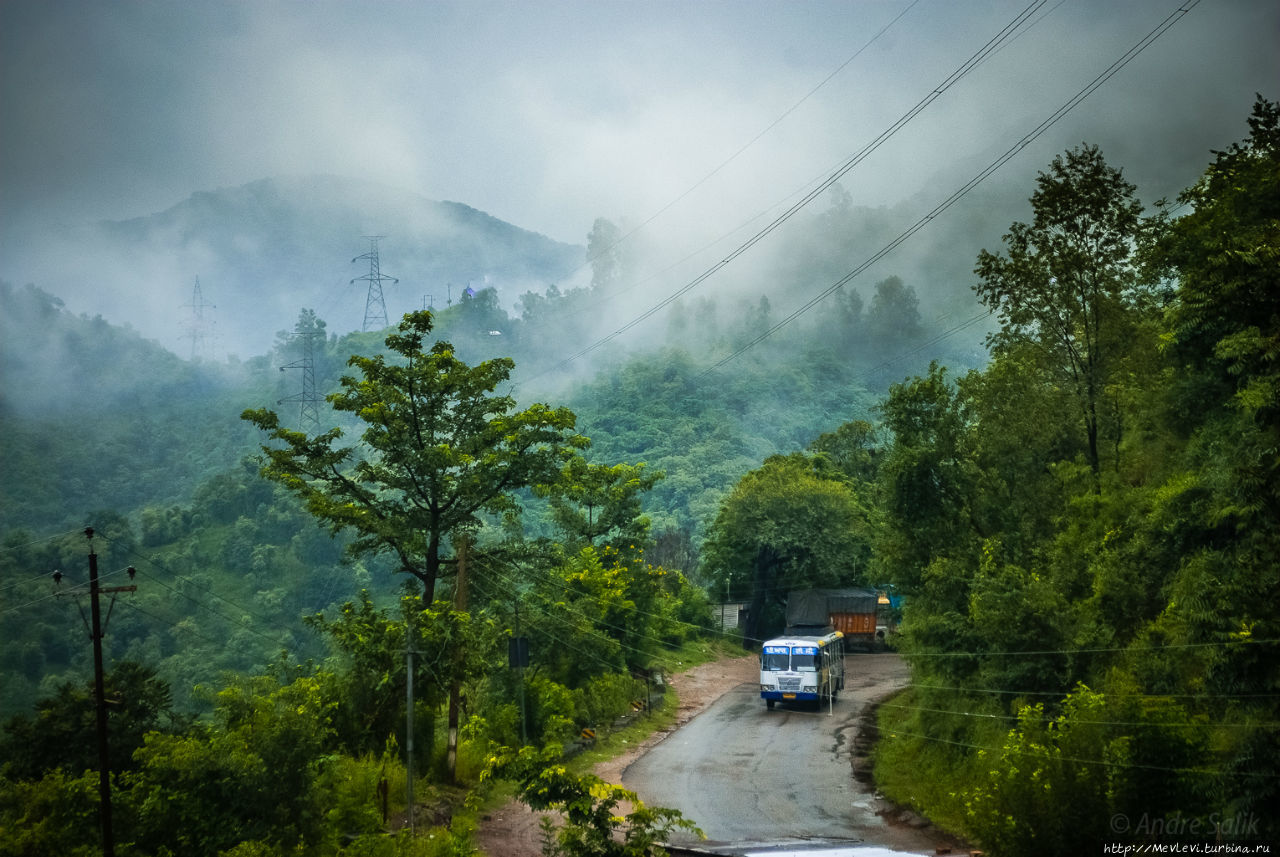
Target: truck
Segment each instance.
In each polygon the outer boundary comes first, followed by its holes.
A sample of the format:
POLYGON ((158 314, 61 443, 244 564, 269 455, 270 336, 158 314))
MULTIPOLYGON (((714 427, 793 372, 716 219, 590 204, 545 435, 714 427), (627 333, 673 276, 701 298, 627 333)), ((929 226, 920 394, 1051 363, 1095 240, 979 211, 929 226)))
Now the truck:
POLYGON ((877 641, 877 619, 880 594, 876 589, 868 587, 847 587, 793 591, 788 595, 786 619, 787 634, 818 634, 834 631, 842 632, 845 642, 873 646, 877 641))
POLYGON ((844 687, 843 635, 837 630, 822 635, 802 636, 785 636, 765 641, 761 648, 760 675, 760 692, 769 710, 773 710, 777 702, 808 702, 818 707, 824 699, 833 704, 839 692, 844 687))

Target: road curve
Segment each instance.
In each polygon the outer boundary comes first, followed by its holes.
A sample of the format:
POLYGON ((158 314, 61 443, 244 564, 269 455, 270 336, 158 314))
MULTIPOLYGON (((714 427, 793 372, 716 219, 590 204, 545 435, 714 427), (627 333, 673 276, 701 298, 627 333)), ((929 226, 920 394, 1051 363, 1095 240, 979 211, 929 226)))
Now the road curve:
MULTIPOLYGON (((846 657, 846 687, 832 707, 811 708, 783 706, 768 711, 754 682, 740 684, 624 770, 621 782, 649 804, 676 808, 699 825, 707 837, 703 848, 817 840, 891 848, 904 853, 932 854, 940 842, 937 835, 890 821, 876 812, 892 808, 852 777, 850 752, 859 714, 867 703, 907 683, 910 675, 904 662, 894 654, 854 654, 846 657)), ((671 844, 694 844, 694 838, 680 836, 671 844)))

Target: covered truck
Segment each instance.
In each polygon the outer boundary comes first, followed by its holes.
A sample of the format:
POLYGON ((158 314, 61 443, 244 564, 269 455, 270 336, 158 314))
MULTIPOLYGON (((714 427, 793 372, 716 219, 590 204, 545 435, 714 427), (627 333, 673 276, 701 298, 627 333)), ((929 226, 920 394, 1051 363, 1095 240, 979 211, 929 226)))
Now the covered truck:
POLYGON ((787 635, 822 634, 830 630, 840 631, 847 642, 874 644, 876 640, 878 606, 880 594, 876 589, 868 587, 846 587, 792 591, 788 596, 786 615, 787 635))

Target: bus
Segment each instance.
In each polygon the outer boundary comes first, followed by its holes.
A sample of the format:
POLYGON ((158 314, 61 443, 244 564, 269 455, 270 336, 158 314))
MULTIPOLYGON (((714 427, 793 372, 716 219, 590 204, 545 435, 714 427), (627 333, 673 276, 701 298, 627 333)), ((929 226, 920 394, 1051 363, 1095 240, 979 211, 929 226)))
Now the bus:
POLYGON ((778 701, 819 703, 825 699, 832 703, 844 685, 843 652, 843 633, 835 631, 821 636, 800 636, 775 638, 764 642, 761 652, 760 689, 768 709, 773 709, 778 701))

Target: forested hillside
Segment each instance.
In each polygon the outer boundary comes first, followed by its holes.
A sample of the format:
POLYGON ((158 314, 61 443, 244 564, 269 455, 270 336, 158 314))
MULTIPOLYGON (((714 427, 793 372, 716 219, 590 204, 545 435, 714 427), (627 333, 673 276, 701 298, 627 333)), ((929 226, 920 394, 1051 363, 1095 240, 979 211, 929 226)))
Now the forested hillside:
MULTIPOLYGON (((747 645, 778 628, 787 591, 815 585, 891 584, 907 601, 897 644, 912 662, 913 687, 881 708, 880 787, 998 854, 1079 853, 1144 817, 1231 818, 1275 834, 1280 617, 1276 282, 1280 109, 1260 99, 1246 140, 1223 151, 1176 205, 1147 212, 1121 170, 1088 144, 1061 154, 1038 176, 1027 220, 1013 223, 999 245, 973 248, 976 298, 994 320, 985 364, 947 327, 921 319, 915 287, 895 276, 842 293, 774 338, 770 297, 707 296, 676 303, 646 325, 643 348, 600 337, 591 310, 625 277, 626 257, 593 256, 593 286, 523 293, 511 314, 493 289, 478 289, 439 312, 412 312, 387 331, 335 335, 314 308, 302 307, 271 353, 244 363, 186 362, 104 319, 72 315, 41 289, 4 287, 6 475, 3 532, 5 747, 0 813, 24 831, 42 813, 58 819, 15 848, 87 853, 93 822, 73 796, 87 792, 86 654, 73 608, 91 547, 112 586, 133 566, 138 590, 116 598, 108 633, 114 699, 139 701, 119 711, 124 828, 139 852, 342 853, 339 838, 378 835, 370 787, 389 770, 400 779, 406 716, 416 725, 415 765, 440 802, 446 783, 480 788, 486 764, 534 798, 566 740, 629 709, 673 651, 710 633, 709 591, 750 602, 747 645), (524 636, 535 659, 526 674, 504 668, 503 647, 524 636), (308 415, 296 372, 304 362, 328 400, 308 415), (291 800, 265 808, 250 797, 283 775, 291 800), (590 369, 564 357, 567 343, 584 343, 590 369), (410 674, 422 696, 406 710, 410 674), (510 749, 547 743, 547 757, 510 749)), ((595 807, 604 792, 570 776, 557 793, 595 807)), ((468 821, 445 814, 441 848, 466 847, 468 821)), ((673 824, 679 817, 640 814, 626 824, 673 824)), ((618 230, 602 219, 592 232, 599 241, 618 230)))
MULTIPOLYGON (((96 527, 98 549, 117 572, 132 564, 146 582, 112 622, 112 652, 154 665, 173 686, 179 706, 203 705, 191 691, 226 670, 257 671, 285 647, 299 656, 323 653, 320 641, 301 626, 301 617, 342 603, 368 586, 379 600, 393 597, 398 583, 375 556, 353 565, 343 558, 344 537, 333 542, 292 500, 273 491, 257 476, 260 434, 237 417, 246 408, 271 406, 296 428, 355 427, 321 401, 309 403, 323 424, 302 425, 302 363, 310 363, 318 396, 337 390, 352 354, 386 354, 382 331, 337 335, 312 308, 301 308, 268 354, 245 361, 184 360, 127 327, 68 311, 60 299, 38 287, 4 285, 0 293, 5 385, 0 420, 6 439, 0 522, 6 547, 3 564, 15 645, 5 649, 5 716, 26 710, 42 691, 86 673, 85 651, 64 641, 70 601, 53 597, 48 575, 61 568, 69 581, 83 581, 86 525, 96 527)), ((609 345, 572 364, 561 365, 566 343, 589 342, 599 331, 593 312, 610 287, 627 278, 632 259, 592 260, 594 286, 522 293, 512 314, 502 307, 497 289, 478 289, 433 314, 434 332, 471 363, 508 355, 514 360, 510 390, 520 401, 560 400, 575 412, 595 464, 641 463, 654 480, 640 499, 660 563, 697 580, 699 547, 722 499, 739 477, 769 455, 799 447, 850 418, 868 418, 877 393, 922 357, 919 349, 940 331, 922 320, 915 288, 895 277, 832 297, 830 313, 797 321, 792 335, 769 338, 734 357, 774 322, 769 300, 708 296, 674 304, 654 322, 647 347, 609 345)), ((521 528, 528 538, 555 537, 554 514, 527 491, 521 528)), ((961 364, 976 358, 966 339, 943 339, 961 364)), ((813 227, 806 235, 834 243, 838 233, 813 227)), ((616 227, 601 219, 592 234, 616 236, 616 227)), ((836 229, 830 213, 817 220, 836 229)))
POLYGON ((381 236, 382 270, 388 277, 385 299, 390 323, 432 294, 434 305, 445 308, 469 286, 498 289, 508 305, 523 289, 541 288, 581 264, 583 250, 523 229, 458 202, 439 201, 376 184, 331 175, 267 178, 237 187, 201 190, 163 210, 129 218, 74 226, 59 225, 35 238, 12 243, 0 276, 24 284, 31 281, 78 309, 131 325, 185 357, 192 353, 193 285, 199 279, 203 308, 198 312, 203 356, 220 360, 228 354, 246 359, 269 348, 273 336, 304 305, 315 309, 340 331, 365 329, 364 283, 349 282, 369 272, 368 260, 352 261, 370 250, 369 235, 381 236))
POLYGON ((1280 375, 1280 255, 1280 106, 1259 99, 1245 140, 1216 153, 1204 176, 1174 203, 1145 213, 1133 187, 1097 148, 1082 144, 1058 157, 1039 174, 1027 218, 1012 224, 1000 245, 976 252, 977 295, 998 317, 988 367, 966 371, 938 364, 899 383, 876 405, 877 426, 848 424, 799 453, 771 458, 738 483, 709 532, 703 573, 752 603, 764 623, 776 616, 788 590, 815 585, 890 583, 907 601, 897 643, 912 664, 913 686, 880 708, 877 780, 883 791, 1000 855, 1094 853, 1106 842, 1258 844, 1278 841, 1274 807, 1280 804, 1280 375))

